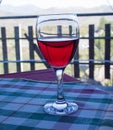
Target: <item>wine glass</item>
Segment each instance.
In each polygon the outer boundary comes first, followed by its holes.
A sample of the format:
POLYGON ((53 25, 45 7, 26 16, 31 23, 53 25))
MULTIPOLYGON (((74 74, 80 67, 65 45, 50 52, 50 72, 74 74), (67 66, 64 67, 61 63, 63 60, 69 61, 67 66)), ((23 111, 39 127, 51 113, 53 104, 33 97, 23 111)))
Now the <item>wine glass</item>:
POLYGON ((63 91, 63 74, 66 67, 69 64, 73 57, 76 52, 78 46, 79 38, 79 27, 77 17, 75 14, 51 14, 47 15, 42 15, 38 16, 37 21, 36 27, 37 35, 37 42, 40 50, 45 59, 49 64, 55 70, 57 79, 58 86, 57 89, 57 97, 56 101, 48 103, 44 105, 44 111, 48 113, 48 114, 57 115, 65 115, 70 114, 74 112, 78 109, 78 105, 76 103, 72 102, 67 102, 65 99, 63 91))

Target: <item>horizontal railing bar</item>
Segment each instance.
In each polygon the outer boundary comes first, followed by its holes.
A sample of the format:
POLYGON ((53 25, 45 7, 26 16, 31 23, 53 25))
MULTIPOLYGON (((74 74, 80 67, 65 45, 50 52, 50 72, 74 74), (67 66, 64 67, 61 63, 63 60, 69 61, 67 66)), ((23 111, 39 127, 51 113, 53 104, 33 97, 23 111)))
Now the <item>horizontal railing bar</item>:
POLYGON ((111 60, 98 60, 91 59, 87 60, 77 60, 71 61, 71 63, 75 63, 84 64, 84 63, 89 64, 91 62, 95 64, 96 63, 104 63, 102 64, 108 63, 113 64, 113 61, 111 60))
MULTIPOLYGON (((92 38, 93 39, 105 39, 106 38, 107 40, 107 37, 96 37, 92 38)), ((89 38, 92 39, 90 37, 80 37, 80 39, 89 39, 89 38)), ((108 37, 108 39, 113 39, 113 37, 108 37)))
POLYGON ((89 16, 106 16, 113 15, 113 12, 108 12, 104 13, 81 13, 76 15, 81 17, 82 15, 83 17, 86 16, 86 17, 89 16))
MULTIPOLYGON (((76 63, 83 64, 89 64, 89 62, 91 62, 95 64, 103 64, 108 63, 113 64, 113 61, 109 60, 96 60, 91 59, 87 60, 76 60, 69 62, 72 64, 76 63)), ((5 60, 0 60, 0 62, 5 63, 27 63, 31 62, 38 63, 43 63, 47 61, 43 59, 41 60, 36 60, 32 59, 34 60, 7 60, 3 61, 5 60)))
POLYGON ((44 60, 36 60, 32 59, 34 60, 7 60, 3 61, 5 60, 0 60, 0 62, 5 63, 42 63, 47 62, 43 59, 44 60))
MULTIPOLYGON (((92 39, 105 39, 106 38, 107 40, 107 37, 95 37, 92 39)), ((10 40, 13 40, 17 38, 8 37, 4 39, 10 40)), ((80 39, 89 39, 89 37, 80 37, 80 39)), ((23 37, 19 38, 19 39, 26 40, 26 38, 21 38, 23 37)), ((113 39, 113 37, 108 37, 108 39, 113 39)), ((34 38, 31 39, 38 39, 34 37, 34 38)), ((3 38, 0 38, 1 41, 3 38)))
MULTIPOLYGON (((113 15, 113 12, 108 12, 106 13, 78 13, 77 16, 80 17, 84 17, 87 16, 85 17, 92 16, 106 16, 113 15)), ((0 19, 21 19, 32 18, 36 18, 40 15, 27 15, 25 16, 1 16, 0 19)))
POLYGON ((20 19, 33 18, 37 18, 39 16, 37 15, 28 15, 24 16, 1 16, 0 19, 20 19))
MULTIPOLYGON (((8 37, 4 39, 10 40, 19 39, 26 40, 28 38, 18 38, 8 37)), ((0 38, 0 40, 3 40, 3 38, 0 38)), ((33 38, 31 39, 35 39, 37 38, 33 38)))

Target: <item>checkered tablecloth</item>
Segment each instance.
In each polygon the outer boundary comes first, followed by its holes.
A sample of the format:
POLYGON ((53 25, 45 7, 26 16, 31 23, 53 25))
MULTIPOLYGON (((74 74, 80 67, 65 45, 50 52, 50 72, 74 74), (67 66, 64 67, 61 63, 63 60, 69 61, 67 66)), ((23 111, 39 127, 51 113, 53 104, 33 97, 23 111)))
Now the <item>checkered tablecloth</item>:
POLYGON ((46 114, 43 110, 43 105, 47 102, 52 101, 56 99, 56 83, 48 82, 39 82, 21 79, 2 79, 1 77, 0 82, 0 130, 54 130, 113 130, 113 98, 112 94, 109 94, 99 89, 92 85, 81 83, 65 83, 64 86, 65 96, 68 101, 73 101, 77 103, 79 107, 78 111, 77 111, 73 114, 66 116, 55 116, 46 114))

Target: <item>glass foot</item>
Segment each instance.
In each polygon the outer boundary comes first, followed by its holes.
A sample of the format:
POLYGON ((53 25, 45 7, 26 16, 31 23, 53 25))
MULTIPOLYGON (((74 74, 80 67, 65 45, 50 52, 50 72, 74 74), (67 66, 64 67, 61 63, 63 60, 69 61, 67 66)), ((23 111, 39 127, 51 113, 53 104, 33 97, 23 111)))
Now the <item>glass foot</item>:
POLYGON ((67 102, 62 104, 60 103, 55 103, 57 102, 53 103, 47 103, 44 107, 44 111, 49 114, 54 115, 67 115, 73 113, 78 110, 78 105, 75 103, 68 102, 67 104, 67 102))

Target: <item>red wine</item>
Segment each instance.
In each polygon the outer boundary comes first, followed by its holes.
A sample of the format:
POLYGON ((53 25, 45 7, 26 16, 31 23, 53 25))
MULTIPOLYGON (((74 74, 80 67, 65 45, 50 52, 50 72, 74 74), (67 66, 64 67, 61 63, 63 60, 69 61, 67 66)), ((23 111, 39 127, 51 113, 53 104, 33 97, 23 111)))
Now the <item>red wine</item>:
POLYGON ((51 66, 56 68, 60 68, 64 67, 70 62, 74 55, 76 51, 78 46, 78 41, 80 40, 76 39, 75 40, 61 41, 38 41, 38 43, 40 50, 44 57, 51 66))

